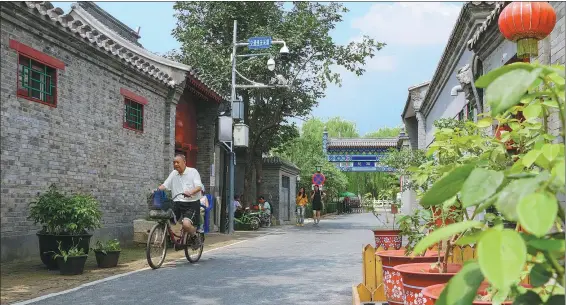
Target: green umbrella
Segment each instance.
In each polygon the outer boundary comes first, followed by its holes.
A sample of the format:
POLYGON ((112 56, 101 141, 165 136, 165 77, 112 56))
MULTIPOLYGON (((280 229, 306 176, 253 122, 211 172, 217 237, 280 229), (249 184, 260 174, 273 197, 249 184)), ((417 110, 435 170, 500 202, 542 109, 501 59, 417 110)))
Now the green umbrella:
POLYGON ((357 197, 354 193, 348 192, 343 192, 338 195, 341 197, 357 197))

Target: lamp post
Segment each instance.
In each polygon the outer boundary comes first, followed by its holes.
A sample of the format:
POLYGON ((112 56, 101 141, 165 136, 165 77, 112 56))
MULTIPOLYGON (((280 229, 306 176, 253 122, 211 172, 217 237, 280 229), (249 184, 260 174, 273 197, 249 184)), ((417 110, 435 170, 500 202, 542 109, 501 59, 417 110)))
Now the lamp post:
POLYGON ((289 50, 284 40, 272 40, 271 37, 252 37, 246 42, 237 42, 237 20, 234 20, 233 32, 231 82, 231 94, 232 114, 230 119, 227 118, 222 119, 226 122, 222 127, 229 129, 232 136, 231 138, 226 137, 218 140, 224 144, 230 156, 229 169, 229 198, 228 211, 229 215, 228 234, 234 233, 234 206, 232 202, 234 195, 235 156, 234 147, 247 147, 248 143, 248 126, 243 123, 244 117, 243 102, 236 100, 236 88, 246 89, 251 88, 255 89, 264 88, 268 88, 289 87, 285 78, 280 75, 276 75, 277 85, 269 85, 253 81, 245 77, 238 72, 236 68, 236 63, 237 57, 247 57, 270 56, 267 62, 267 68, 271 71, 275 70, 275 62, 270 53, 238 55, 236 53, 238 47, 247 47, 251 49, 265 49, 275 44, 279 45, 283 45, 280 50, 280 54, 288 54, 289 50), (236 74, 251 84, 243 85, 236 84, 236 74), (231 119, 235 119, 237 123, 232 126, 233 121, 231 119))

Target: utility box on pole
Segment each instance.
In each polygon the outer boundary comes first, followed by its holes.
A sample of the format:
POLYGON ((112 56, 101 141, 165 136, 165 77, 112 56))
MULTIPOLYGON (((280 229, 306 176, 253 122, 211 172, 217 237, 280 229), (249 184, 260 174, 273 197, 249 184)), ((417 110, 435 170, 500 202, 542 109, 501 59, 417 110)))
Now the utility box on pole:
POLYGON ((249 145, 249 127, 246 125, 242 123, 238 123, 234 125, 234 135, 233 133, 234 145, 236 147, 248 147, 249 145))
POLYGON ((221 116, 217 119, 219 119, 218 134, 218 141, 223 142, 232 142, 232 129, 233 121, 232 117, 228 116, 221 116))

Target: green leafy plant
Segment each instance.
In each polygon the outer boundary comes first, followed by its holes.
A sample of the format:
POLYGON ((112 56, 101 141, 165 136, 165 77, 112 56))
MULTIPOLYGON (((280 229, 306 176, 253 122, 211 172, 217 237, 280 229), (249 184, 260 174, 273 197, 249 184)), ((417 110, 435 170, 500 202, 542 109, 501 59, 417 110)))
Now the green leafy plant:
POLYGON ((59 240, 58 245, 58 253, 54 253, 53 258, 54 259, 58 259, 56 258, 62 257, 65 262, 67 262, 68 258, 71 257, 76 257, 83 256, 87 255, 83 250, 77 247, 77 245, 74 245, 67 251, 61 248, 61 243, 59 240))
POLYGON ((48 191, 38 196, 37 200, 30 204, 30 214, 27 219, 33 220, 35 224, 41 224, 43 227, 43 232, 51 234, 83 234, 88 230, 92 230, 100 227, 100 222, 102 215, 99 207, 99 203, 91 195, 77 194, 70 196, 60 191, 55 185, 50 185, 48 191))
POLYGON ((500 146, 489 155, 459 163, 429 189, 423 197, 424 205, 433 206, 442 204, 442 199, 456 196, 464 208, 472 209, 474 213, 465 221, 440 228, 419 242, 414 251, 418 251, 442 240, 450 240, 456 243, 475 243, 477 247, 477 260, 471 262, 459 273, 451 279, 436 304, 471 304, 482 281, 486 279, 491 285, 493 302, 498 303, 516 294, 515 304, 564 304, 564 260, 565 252, 564 229, 564 209, 557 198, 565 193, 565 164, 564 145, 555 142, 564 142, 565 119, 564 114, 564 66, 543 66, 538 64, 516 63, 493 70, 476 81, 476 87, 486 88, 486 98, 492 113, 477 123, 479 128, 488 128, 494 120, 499 127, 507 124, 508 128, 497 136, 482 136, 482 143, 500 146), (506 219, 517 222, 516 230, 508 229, 499 224, 489 226, 486 219, 482 223, 473 218, 493 205, 506 219), (562 129, 558 135, 548 134, 548 119, 557 113, 562 129), (528 274, 533 288, 525 288, 519 284, 528 274), (456 295, 454 291, 467 291, 474 292, 456 295), (493 159, 507 162, 494 162, 493 159))
POLYGON ((408 242, 405 248, 405 255, 410 255, 413 251, 416 244, 426 237, 432 225, 432 216, 429 210, 417 209, 410 215, 405 215, 398 219, 397 223, 401 232, 399 235, 407 237, 408 242))
POLYGON ((91 249, 95 252, 101 252, 105 254, 109 252, 117 251, 121 251, 120 243, 117 239, 113 239, 105 242, 97 241, 95 247, 91 249))

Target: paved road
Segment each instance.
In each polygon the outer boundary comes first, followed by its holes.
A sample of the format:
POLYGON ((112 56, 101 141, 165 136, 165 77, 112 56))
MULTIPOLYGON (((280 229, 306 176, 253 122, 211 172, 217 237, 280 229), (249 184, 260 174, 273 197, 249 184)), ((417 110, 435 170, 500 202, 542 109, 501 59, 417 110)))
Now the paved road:
POLYGON ((283 305, 306 304, 351 304, 351 285, 361 282, 361 250, 364 244, 373 243, 371 228, 378 224, 373 214, 354 214, 322 220, 319 227, 313 227, 312 222, 302 227, 287 226, 269 229, 273 233, 205 254, 199 263, 195 264, 180 261, 175 265, 159 269, 139 272, 79 289, 75 291, 39 301, 34 304, 51 305, 79 304, 84 305, 112 304, 116 305, 127 304, 146 305, 169 304, 194 304, 205 305, 228 304, 279 304, 283 305), (195 285, 186 285, 193 281, 195 285))

